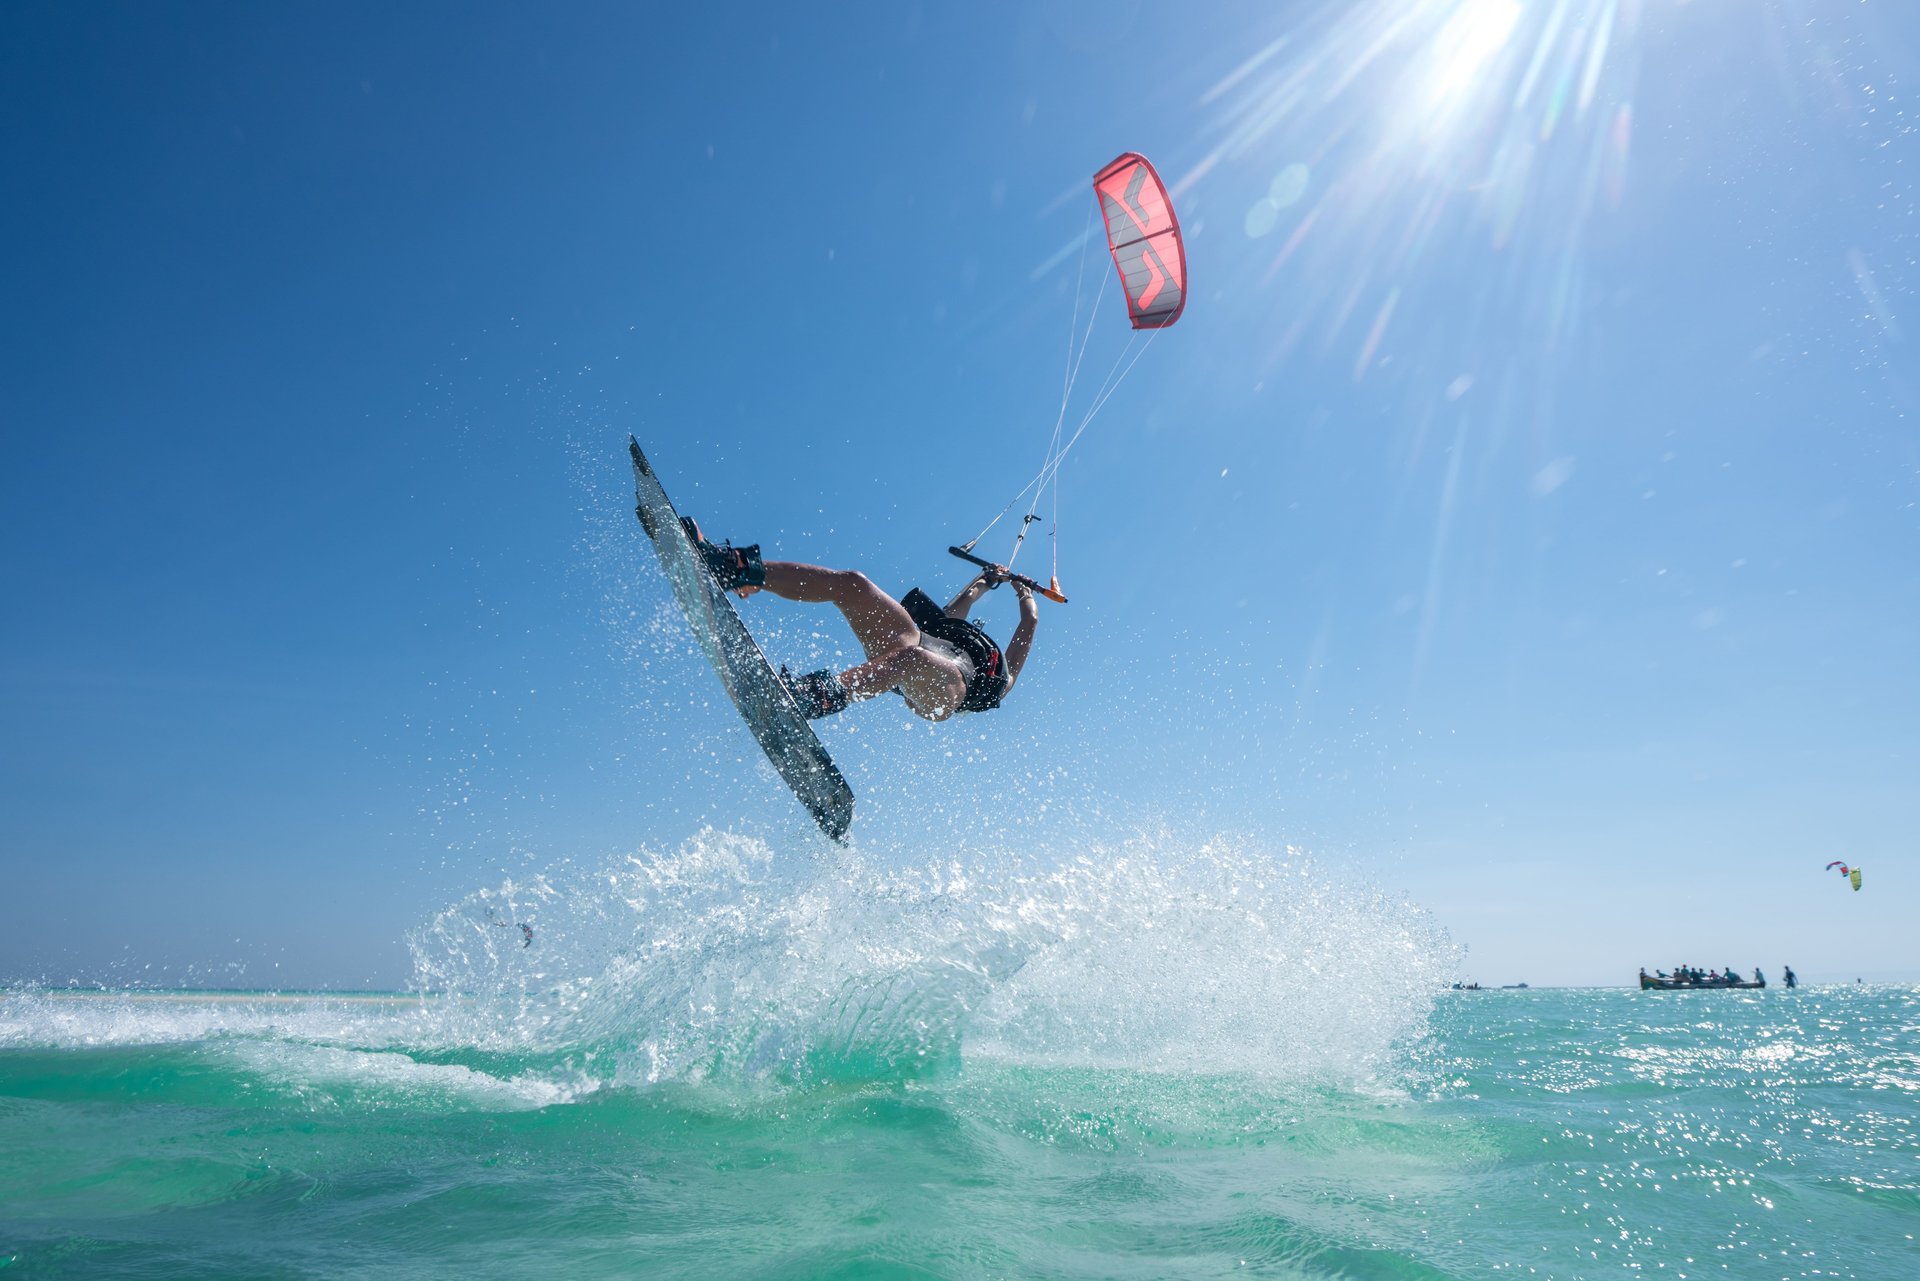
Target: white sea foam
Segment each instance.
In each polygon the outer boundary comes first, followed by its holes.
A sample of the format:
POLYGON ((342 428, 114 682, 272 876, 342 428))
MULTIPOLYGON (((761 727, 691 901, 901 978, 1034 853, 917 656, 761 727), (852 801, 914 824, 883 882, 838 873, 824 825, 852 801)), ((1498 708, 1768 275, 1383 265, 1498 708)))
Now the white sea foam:
POLYGON ((386 1105, 399 1103, 436 1111, 465 1108, 493 1111, 527 1110, 572 1102, 598 1089, 598 1083, 575 1074, 554 1074, 532 1069, 504 1077, 461 1064, 422 1062, 401 1051, 371 1051, 295 1042, 252 1040, 222 1045, 219 1050, 241 1069, 300 1096, 310 1107, 338 1106, 366 1096, 376 1098, 386 1105))
POLYGON ((364 1095, 437 1109, 452 1107, 515 1110, 572 1102, 597 1090, 601 1083, 566 1064, 511 1065, 498 1072, 461 1063, 420 1062, 409 1050, 440 1049, 427 1029, 445 1027, 446 1018, 423 1019, 423 1012, 436 998, 215 992, 15 990, 0 1000, 0 1048, 69 1050, 182 1047, 262 1081, 269 1088, 291 1092, 311 1106, 326 1106, 364 1095))
POLYGON ((152 1046, 241 1037, 292 1039, 372 1045, 403 1043, 422 1000, 416 996, 389 996, 236 992, 176 992, 152 990, 82 990, 19 988, 0 995, 0 1047, 81 1049, 134 1045, 152 1046))

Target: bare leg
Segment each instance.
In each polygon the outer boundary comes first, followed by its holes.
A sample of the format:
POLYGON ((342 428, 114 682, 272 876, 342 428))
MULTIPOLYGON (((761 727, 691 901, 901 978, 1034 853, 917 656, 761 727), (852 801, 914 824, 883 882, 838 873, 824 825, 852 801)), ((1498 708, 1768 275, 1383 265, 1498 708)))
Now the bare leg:
POLYGON ((898 688, 915 714, 936 722, 951 716, 965 696, 965 678, 961 667, 950 659, 919 648, 921 633, 903 606, 858 571, 835 570, 794 562, 766 561, 766 589, 783 598, 802 602, 831 603, 839 609, 865 650, 869 661, 840 674, 839 680, 854 701, 866 700, 898 688))
POLYGON ((842 613, 871 661, 919 646, 920 632, 903 606, 857 571, 834 570, 795 562, 766 561, 766 590, 793 601, 834 604, 842 613))
POLYGON ((961 667, 950 659, 917 647, 899 650, 843 672, 838 679, 854 701, 860 701, 897 689, 915 713, 931 721, 945 720, 955 712, 966 696, 966 683, 961 667))

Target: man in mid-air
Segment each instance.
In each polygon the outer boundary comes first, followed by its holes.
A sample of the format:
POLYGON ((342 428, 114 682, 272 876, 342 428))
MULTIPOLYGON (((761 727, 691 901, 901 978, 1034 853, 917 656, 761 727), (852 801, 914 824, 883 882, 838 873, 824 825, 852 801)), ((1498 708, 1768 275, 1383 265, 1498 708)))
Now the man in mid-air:
POLYGON ((681 521, 704 563, 722 589, 746 598, 763 589, 791 601, 831 603, 841 612, 865 650, 868 661, 836 675, 825 668, 796 678, 782 668, 781 678, 809 720, 841 711, 851 703, 896 690, 915 714, 936 723, 959 713, 990 710, 999 706, 1014 685, 1030 653, 1039 612, 1028 583, 999 565, 982 572, 943 609, 917 587, 897 601, 859 571, 830 569, 796 562, 763 561, 758 544, 740 548, 710 543, 690 516, 681 521), (1004 653, 985 631, 966 617, 977 599, 1003 582, 1011 582, 1019 599, 1020 620, 1004 653))

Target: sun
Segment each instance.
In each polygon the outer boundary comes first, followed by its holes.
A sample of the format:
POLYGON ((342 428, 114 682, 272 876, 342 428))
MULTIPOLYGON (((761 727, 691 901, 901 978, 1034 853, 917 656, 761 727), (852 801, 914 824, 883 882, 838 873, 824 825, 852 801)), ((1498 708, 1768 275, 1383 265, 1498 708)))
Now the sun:
POLYGON ((1523 12, 1519 0, 1464 0, 1438 32, 1431 48, 1432 69, 1426 93, 1429 106, 1443 109, 1477 86, 1488 65, 1507 45, 1523 12))

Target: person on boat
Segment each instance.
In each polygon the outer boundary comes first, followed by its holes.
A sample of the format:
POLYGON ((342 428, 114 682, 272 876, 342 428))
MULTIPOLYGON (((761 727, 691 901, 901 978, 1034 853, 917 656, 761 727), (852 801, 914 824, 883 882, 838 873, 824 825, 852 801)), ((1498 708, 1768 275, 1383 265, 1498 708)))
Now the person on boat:
POLYGON ((1740 976, 1732 967, 1728 967, 1723 975, 1723 981, 1731 984, 1743 981, 1740 976))
POLYGON ((1764 987, 1766 983, 1763 972, 1756 966, 1754 972, 1754 981, 1764 987))
POLYGON ((798 562, 763 561, 758 544, 739 548, 710 543, 690 516, 681 518, 684 526, 716 583, 744 599, 763 589, 792 601, 833 604, 862 643, 868 661, 837 674, 824 669, 796 677, 782 669, 782 678, 808 720, 843 711, 850 703, 897 691, 915 714, 935 723, 957 714, 996 709, 1011 691, 1030 653, 1039 618, 1031 587, 998 565, 978 575, 943 609, 917 587, 898 601, 858 571, 830 569, 798 562), (1011 581, 1019 602, 1019 621, 1005 651, 967 614, 985 592, 1011 581))

